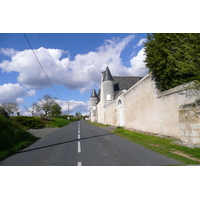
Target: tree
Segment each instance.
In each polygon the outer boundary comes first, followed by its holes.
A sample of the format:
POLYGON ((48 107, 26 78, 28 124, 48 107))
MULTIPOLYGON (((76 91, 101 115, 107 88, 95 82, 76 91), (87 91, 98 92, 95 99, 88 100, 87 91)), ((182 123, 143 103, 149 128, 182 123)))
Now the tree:
POLYGON ((5 102, 1 104, 2 106, 7 112, 9 116, 12 114, 14 114, 15 111, 16 113, 19 109, 19 104, 17 103, 9 102, 5 102))
POLYGON ((146 61, 146 66, 152 74, 156 82, 158 88, 163 91, 172 88, 181 84, 195 80, 200 81, 200 34, 196 33, 158 33, 154 34, 148 34, 147 39, 148 40, 145 44, 145 50, 146 56, 145 63, 146 61))
POLYGON ((32 116, 35 116, 37 112, 39 112, 40 109, 38 104, 35 102, 33 103, 32 104, 30 109, 28 109, 25 105, 26 110, 32 114, 32 116))
POLYGON ((57 116, 61 114, 61 109, 62 109, 56 102, 51 108, 51 115, 53 116, 57 116))
POLYGON ((76 112, 75 117, 79 120, 81 120, 83 118, 81 114, 82 113, 76 112))
POLYGON ((0 115, 2 115, 6 117, 8 117, 8 114, 5 109, 1 106, 0 107, 0 115))
POLYGON ((50 112, 52 108, 52 106, 56 104, 56 97, 51 97, 51 95, 47 94, 48 95, 43 95, 45 96, 40 99, 39 100, 38 104, 39 106, 39 110, 43 110, 45 112, 45 116, 49 116, 48 115, 50 112))

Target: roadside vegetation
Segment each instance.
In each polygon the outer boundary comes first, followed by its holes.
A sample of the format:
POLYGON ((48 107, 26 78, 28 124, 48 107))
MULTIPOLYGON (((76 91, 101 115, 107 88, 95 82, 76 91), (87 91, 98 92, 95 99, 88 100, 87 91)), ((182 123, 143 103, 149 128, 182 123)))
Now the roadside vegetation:
POLYGON ((89 123, 96 126, 101 127, 108 127, 110 125, 99 124, 101 123, 96 123, 89 121, 87 122, 89 123))
POLYGON ((34 142, 38 140, 38 138, 37 138, 29 133, 29 132, 21 128, 14 123, 9 119, 4 116, 0 115, 0 160, 26 147, 34 142))
POLYGON ((53 117, 49 116, 43 116, 41 117, 37 116, 33 117, 23 116, 16 116, 10 117, 10 120, 19 127, 27 130, 28 129, 38 129, 42 128, 57 127, 62 127, 66 126, 71 123, 77 120, 76 118, 72 117, 68 120, 68 115, 62 115, 60 116, 53 117))

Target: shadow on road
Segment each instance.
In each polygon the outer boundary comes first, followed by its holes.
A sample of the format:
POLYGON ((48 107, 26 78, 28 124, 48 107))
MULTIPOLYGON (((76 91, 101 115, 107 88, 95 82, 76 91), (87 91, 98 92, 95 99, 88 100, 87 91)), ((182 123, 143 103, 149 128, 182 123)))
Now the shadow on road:
POLYGON ((71 140, 63 142, 53 144, 44 146, 31 149, 25 150, 20 151, 14 154, 26 153, 25 152, 33 151, 41 149, 50 147, 60 145, 69 143, 83 140, 90 139, 98 137, 101 137, 110 135, 114 135, 114 133, 109 133, 107 134, 99 135, 88 137, 83 138, 79 139, 71 140))

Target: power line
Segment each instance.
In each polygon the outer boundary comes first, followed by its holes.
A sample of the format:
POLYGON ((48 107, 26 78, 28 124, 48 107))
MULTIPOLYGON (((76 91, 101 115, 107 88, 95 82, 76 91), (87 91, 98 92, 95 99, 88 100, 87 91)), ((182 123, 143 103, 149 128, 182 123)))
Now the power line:
POLYGON ((29 45, 33 52, 33 53, 35 56, 38 62, 44 73, 50 84, 56 93, 60 98, 62 100, 63 100, 53 85, 46 72, 45 71, 38 58, 34 51, 34 48, 33 50, 32 46, 29 41, 25 33, 23 34, 29 45))

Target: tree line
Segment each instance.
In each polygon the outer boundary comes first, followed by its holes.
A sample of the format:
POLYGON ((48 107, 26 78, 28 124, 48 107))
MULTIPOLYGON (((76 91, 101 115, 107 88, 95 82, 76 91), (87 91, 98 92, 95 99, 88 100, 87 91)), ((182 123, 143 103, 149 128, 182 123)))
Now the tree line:
MULTIPOLYGON (((45 116, 49 116, 49 115, 53 116, 57 116, 61 114, 61 108, 56 101, 58 99, 55 97, 50 96, 52 95, 46 94, 36 102, 33 102, 30 108, 25 107, 26 110, 31 113, 32 116, 34 116, 38 115, 39 112, 43 111, 45 116)), ((15 113, 19 116, 20 114, 19 109, 19 105, 18 103, 10 102, 3 102, 0 106, 0 114, 1 114, 5 116, 10 116, 14 114, 15 113)))

